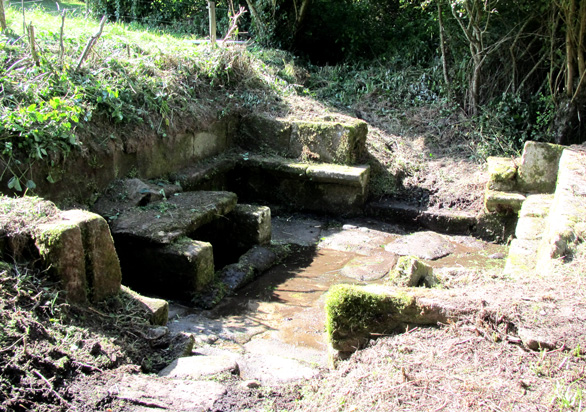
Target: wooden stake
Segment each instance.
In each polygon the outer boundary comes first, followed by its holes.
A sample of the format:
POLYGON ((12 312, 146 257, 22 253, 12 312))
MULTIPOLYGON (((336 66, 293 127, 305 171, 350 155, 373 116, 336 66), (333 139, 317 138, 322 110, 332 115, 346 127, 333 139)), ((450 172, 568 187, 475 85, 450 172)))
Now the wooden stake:
POLYGON ((29 37, 29 41, 31 52, 32 58, 36 66, 40 65, 39 64, 39 57, 36 48, 35 44, 34 27, 32 23, 33 22, 31 22, 28 28, 29 37))
POLYGON ((107 18, 105 14, 100 23, 100 25, 98 31, 89 39, 87 44, 78 62, 78 64, 76 68, 76 71, 78 71, 91 50, 92 47, 101 35, 107 18))
POLYGON ((59 55, 60 64, 63 65, 64 48, 63 37, 64 31, 64 27, 66 15, 66 10, 63 10, 62 15, 61 13, 62 20, 60 30, 60 57, 59 55))
POLYGON ((216 44, 216 15, 215 2, 210 0, 208 0, 209 18, 210 42, 213 48, 216 44))

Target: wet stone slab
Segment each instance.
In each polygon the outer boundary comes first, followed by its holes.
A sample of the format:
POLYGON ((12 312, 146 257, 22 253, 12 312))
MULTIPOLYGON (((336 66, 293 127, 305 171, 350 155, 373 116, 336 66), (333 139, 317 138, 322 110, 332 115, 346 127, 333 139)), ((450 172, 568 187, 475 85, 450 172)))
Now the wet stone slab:
POLYGON ((384 249, 388 252, 395 253, 402 256, 414 256, 421 259, 434 260, 447 256, 455 251, 455 246, 445 236, 432 232, 418 232, 413 234, 406 236, 386 245, 384 249))
POLYGON ((346 277, 362 281, 371 281, 380 279, 387 275, 397 263, 397 255, 390 253, 382 255, 366 256, 359 256, 352 259, 341 269, 340 274, 346 277))
POLYGON ((347 252, 351 252, 366 256, 379 254, 384 251, 384 246, 397 237, 397 235, 385 231, 356 224, 347 224, 340 227, 329 228, 322 233, 322 237, 319 246, 320 249, 327 249, 347 252))
POLYGON ((312 219, 296 219, 284 217, 274 217, 272 220, 272 239, 274 243, 281 244, 293 244, 303 246, 312 246, 318 243, 322 229, 322 222, 312 219))

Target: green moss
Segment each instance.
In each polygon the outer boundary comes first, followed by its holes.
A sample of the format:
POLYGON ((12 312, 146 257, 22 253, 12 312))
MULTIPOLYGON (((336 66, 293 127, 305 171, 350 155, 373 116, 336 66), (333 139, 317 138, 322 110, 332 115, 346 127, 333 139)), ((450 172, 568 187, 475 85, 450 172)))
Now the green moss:
POLYGON ((388 295, 371 293, 357 287, 348 285, 337 285, 330 288, 326 298, 325 307, 326 321, 325 326, 328 339, 334 349, 345 351, 351 351, 363 346, 368 340, 372 333, 387 333, 397 328, 401 324, 395 319, 395 315, 403 311, 414 304, 414 297, 400 293, 393 295, 388 295))

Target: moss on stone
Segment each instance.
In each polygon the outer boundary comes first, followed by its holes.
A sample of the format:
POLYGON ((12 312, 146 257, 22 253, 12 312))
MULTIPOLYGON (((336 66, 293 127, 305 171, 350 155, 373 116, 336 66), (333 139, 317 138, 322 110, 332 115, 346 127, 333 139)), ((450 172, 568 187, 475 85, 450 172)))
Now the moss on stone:
POLYGON ((411 256, 401 256, 398 260, 396 267, 389 272, 389 282, 394 285, 406 287, 411 287, 423 285, 429 287, 435 286, 437 284, 437 280, 433 275, 433 268, 415 257, 411 256))
POLYGON ((511 191, 515 189, 517 176, 517 167, 512 158, 489 157, 487 160, 489 179, 487 186, 488 189, 492 190, 511 191))
POLYGON ((388 295, 371 293, 357 287, 348 285, 335 285, 327 293, 325 305, 326 322, 325 326, 328 339, 333 348, 345 352, 353 351, 363 346, 370 338, 372 333, 387 333, 397 328, 401 324, 392 317, 414 303, 413 297, 404 294, 388 295))

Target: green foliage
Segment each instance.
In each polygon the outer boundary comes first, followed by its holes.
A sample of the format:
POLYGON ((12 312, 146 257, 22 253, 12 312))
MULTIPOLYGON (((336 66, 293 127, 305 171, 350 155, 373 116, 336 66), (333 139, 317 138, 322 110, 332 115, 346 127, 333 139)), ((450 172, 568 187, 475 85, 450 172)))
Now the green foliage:
POLYGON ((407 66, 427 62, 432 58, 436 42, 432 17, 430 13, 414 7, 404 7, 399 1, 377 0, 356 1, 352 0, 315 0, 311 5, 307 18, 295 39, 294 48, 302 54, 307 54, 312 62, 320 64, 365 59, 379 58, 384 56, 396 65, 407 66))

